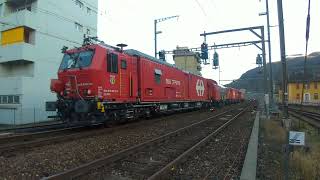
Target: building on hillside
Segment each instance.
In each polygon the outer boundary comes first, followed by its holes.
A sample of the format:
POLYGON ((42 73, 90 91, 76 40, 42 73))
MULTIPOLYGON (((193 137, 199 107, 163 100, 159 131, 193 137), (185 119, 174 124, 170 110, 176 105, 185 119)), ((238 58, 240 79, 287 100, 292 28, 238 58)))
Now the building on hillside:
POLYGON ((183 70, 188 71, 194 74, 200 75, 201 77, 201 69, 202 71, 201 64, 201 60, 199 54, 191 51, 186 47, 177 47, 176 51, 175 49, 174 52, 173 59, 177 67, 183 70))
POLYGON ((96 36, 97 32, 97 28, 98 0, 68 0, 64 1, 48 0, 0 0, 0 85, 0 124, 21 124, 46 120, 48 114, 45 110, 45 102, 55 100, 55 95, 50 92, 50 79, 56 78, 58 69, 62 58, 61 48, 65 46, 69 47, 80 46, 82 43, 84 35, 96 36))
MULTIPOLYGON (((294 81, 289 81, 288 84, 288 103, 291 104, 300 104, 302 99, 304 105, 305 104, 316 105, 320 105, 320 80, 314 80, 309 82, 305 84, 304 90, 301 89, 303 89, 303 85, 302 81, 298 81, 296 80, 294 81), (302 96, 302 91, 303 91, 303 95, 302 96)), ((282 100, 282 92, 280 89, 279 94, 279 102, 283 101, 282 100)))

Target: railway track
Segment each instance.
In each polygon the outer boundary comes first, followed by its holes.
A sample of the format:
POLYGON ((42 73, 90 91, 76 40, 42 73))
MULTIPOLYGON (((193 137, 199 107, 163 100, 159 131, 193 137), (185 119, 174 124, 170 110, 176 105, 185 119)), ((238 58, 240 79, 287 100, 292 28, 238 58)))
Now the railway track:
POLYGON ((59 126, 55 126, 61 123, 55 123, 52 127, 48 124, 37 126, 33 130, 32 127, 20 128, 19 129, 22 133, 7 133, 0 137, 0 155, 7 156, 11 156, 12 151, 19 150, 25 151, 26 149, 36 147, 42 145, 46 145, 61 142, 69 141, 74 139, 78 139, 110 133, 110 132, 120 130, 118 129, 133 127, 139 124, 132 123, 134 124, 129 123, 125 125, 105 129, 105 128, 97 130, 97 126, 99 127, 99 125, 88 127, 89 126, 79 126, 69 127, 59 126), (40 127, 42 129, 38 132, 33 132, 39 130, 40 127), (49 130, 45 130, 46 127, 49 130), (30 133, 24 133, 28 131, 30 133))
POLYGON ((293 108, 289 108, 289 113, 294 117, 304 121, 313 126, 317 128, 320 128, 320 114, 318 113, 305 111, 303 110, 293 108))
POLYGON ((60 128, 66 127, 66 124, 61 121, 53 121, 49 122, 30 125, 22 126, 17 126, 12 128, 8 128, 0 129, 0 133, 2 134, 17 133, 27 133, 36 132, 52 130, 60 128))
POLYGON ((15 134, 7 136, 0 137, 0 154, 3 154, 4 152, 16 150, 22 148, 34 147, 37 146, 66 140, 71 138, 74 137, 82 135, 81 131, 86 130, 88 130, 88 127, 84 126, 77 126, 75 127, 71 127, 58 129, 43 131, 30 133, 20 134, 15 134))
POLYGON ((165 176, 170 170, 175 167, 175 164, 179 163, 209 140, 220 132, 236 119, 249 109, 251 105, 245 107, 233 109, 205 119, 156 138, 143 143, 110 155, 82 165, 75 168, 47 177, 42 178, 45 179, 71 179, 75 178, 86 179, 91 178, 89 179, 101 178, 101 171, 103 174, 104 178, 126 177, 134 179, 158 179, 165 176))

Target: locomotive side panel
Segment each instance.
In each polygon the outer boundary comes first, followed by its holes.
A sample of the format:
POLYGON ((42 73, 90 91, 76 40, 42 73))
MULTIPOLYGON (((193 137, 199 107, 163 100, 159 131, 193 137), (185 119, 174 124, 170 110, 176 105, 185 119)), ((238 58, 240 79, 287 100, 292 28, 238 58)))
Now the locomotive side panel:
POLYGON ((141 73, 140 80, 141 84, 139 88, 140 89, 141 99, 142 102, 169 102, 180 101, 185 99, 185 85, 186 87, 185 77, 183 72, 175 68, 162 64, 142 58, 140 60, 139 66, 141 70, 140 73, 141 73))
POLYGON ((211 101, 217 102, 221 101, 220 90, 219 92, 219 87, 215 81, 210 79, 207 79, 208 89, 208 99, 213 100, 211 101))
POLYGON ((189 75, 189 100, 192 101, 208 101, 208 93, 207 80, 204 78, 196 75, 190 74, 189 75))

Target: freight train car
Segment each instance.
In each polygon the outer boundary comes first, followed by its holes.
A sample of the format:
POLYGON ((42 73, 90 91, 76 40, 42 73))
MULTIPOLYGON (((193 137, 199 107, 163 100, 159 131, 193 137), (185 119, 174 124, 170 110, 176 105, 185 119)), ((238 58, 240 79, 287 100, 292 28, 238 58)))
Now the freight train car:
POLYGON ((142 116, 150 116, 154 113, 185 110, 221 105, 225 99, 230 103, 237 102, 236 89, 226 89, 226 96, 220 96, 220 88, 215 81, 201 77, 179 69, 172 65, 135 50, 124 50, 104 44, 90 44, 86 43, 81 47, 64 51, 64 56, 58 72, 58 79, 51 80, 51 90, 57 94, 58 101, 54 102, 47 102, 47 111, 57 111, 60 118, 68 122, 88 122, 92 123, 101 122, 106 122, 110 120, 124 120, 133 119, 142 116))

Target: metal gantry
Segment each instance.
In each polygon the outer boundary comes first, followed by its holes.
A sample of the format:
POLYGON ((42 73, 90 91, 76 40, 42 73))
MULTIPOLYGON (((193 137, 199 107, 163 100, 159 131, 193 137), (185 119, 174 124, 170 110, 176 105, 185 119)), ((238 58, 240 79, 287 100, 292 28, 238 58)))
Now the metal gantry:
MULTIPOLYGON (((266 64, 266 60, 265 45, 264 26, 256 26, 252 27, 249 27, 234 29, 220 31, 212 32, 205 33, 207 32, 205 32, 199 35, 204 37, 204 42, 206 42, 207 36, 210 35, 214 35, 227 33, 243 31, 249 31, 261 40, 256 41, 252 41, 240 42, 228 44, 225 45, 226 48, 232 47, 236 45, 254 45, 259 49, 262 51, 263 62, 264 80, 264 92, 266 95, 271 93, 270 90, 273 87, 269 87, 268 89, 267 71, 266 64), (254 30, 258 30, 261 32, 259 33, 254 30), (260 44, 261 42, 261 47, 257 44, 260 44)), ((266 104, 265 105, 265 110, 267 114, 268 112, 266 104)), ((269 96, 269 102, 271 102, 270 100, 271 96, 269 96)))

